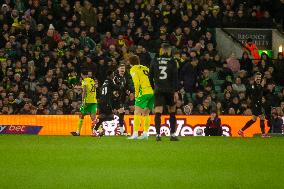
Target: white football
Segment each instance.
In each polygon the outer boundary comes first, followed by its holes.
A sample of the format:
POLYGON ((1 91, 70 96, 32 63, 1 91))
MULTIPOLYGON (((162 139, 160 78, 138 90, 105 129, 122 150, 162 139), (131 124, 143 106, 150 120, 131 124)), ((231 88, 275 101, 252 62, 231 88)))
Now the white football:
POLYGON ((203 129, 199 128, 196 130, 196 135, 198 136, 202 136, 203 132, 203 129))

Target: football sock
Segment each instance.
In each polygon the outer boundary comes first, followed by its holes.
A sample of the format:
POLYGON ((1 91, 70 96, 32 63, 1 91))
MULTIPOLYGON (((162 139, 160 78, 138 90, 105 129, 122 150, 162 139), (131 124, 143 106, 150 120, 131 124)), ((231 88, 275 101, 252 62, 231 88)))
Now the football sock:
POLYGON ((96 125, 94 129, 95 131, 99 131, 98 130, 102 123, 103 122, 102 119, 98 119, 100 120, 96 123, 96 125))
POLYGON ((249 120, 241 130, 244 131, 248 128, 254 123, 256 122, 253 120, 249 120))
POLYGON ((119 113, 118 118, 119 116, 119 123, 120 127, 123 127, 124 123, 124 117, 125 113, 119 113))
POLYGON ((82 127, 83 119, 79 119, 79 123, 78 124, 76 133, 79 134, 80 134, 81 129, 82 127))
POLYGON ((141 117, 142 116, 137 115, 134 115, 134 123, 133 134, 137 133, 138 136, 138 131, 141 123, 141 119, 140 121, 141 117))
POLYGON ((157 135, 160 136, 161 121, 161 113, 156 113, 155 116, 155 124, 157 135))
POLYGON ((145 116, 144 117, 144 134, 146 132, 147 133, 150 126, 150 119, 149 115, 145 116))
POLYGON ((172 137, 174 133, 175 133, 176 127, 176 118, 175 113, 170 113, 170 117, 169 121, 170 123, 170 131, 172 137))
POLYGON ((124 126, 120 127, 120 131, 122 135, 124 132, 124 127, 122 127, 124 126))
POLYGON ((265 127, 264 120, 260 120, 260 126, 262 134, 265 134, 265 127))

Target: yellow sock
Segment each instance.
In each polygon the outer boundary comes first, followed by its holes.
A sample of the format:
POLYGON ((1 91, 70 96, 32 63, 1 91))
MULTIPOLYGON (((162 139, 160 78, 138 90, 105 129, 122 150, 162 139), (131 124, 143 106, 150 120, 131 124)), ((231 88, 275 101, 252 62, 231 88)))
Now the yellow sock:
POLYGON ((146 131, 147 133, 150 126, 150 116, 148 115, 143 117, 144 119, 144 134, 146 131))
POLYGON ((84 119, 79 119, 79 121, 77 129, 77 134, 80 134, 82 126, 83 120, 84 119))
POLYGON ((134 128, 133 133, 137 133, 135 132, 139 133, 138 132, 141 122, 140 118, 141 120, 141 116, 137 115, 134 115, 134 126, 133 130, 134 128))

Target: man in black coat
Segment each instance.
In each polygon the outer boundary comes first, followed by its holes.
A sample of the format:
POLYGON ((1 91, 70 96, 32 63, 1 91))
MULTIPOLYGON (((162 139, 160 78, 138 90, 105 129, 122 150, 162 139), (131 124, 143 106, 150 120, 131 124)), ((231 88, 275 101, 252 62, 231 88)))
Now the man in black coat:
POLYGON ((267 125, 270 126, 269 133, 277 133, 282 134, 283 130, 283 121, 281 117, 279 116, 278 115, 277 111, 276 109, 272 109, 270 121, 271 122, 267 125))
POLYGON ((185 63, 181 71, 180 76, 181 77, 180 79, 181 83, 183 86, 186 93, 186 96, 191 97, 193 92, 195 92, 196 88, 196 84, 198 75, 199 74, 198 63, 198 59, 194 59, 189 62, 185 63))
POLYGON ((211 111, 211 114, 207 121, 205 131, 204 129, 205 135, 206 136, 222 136, 222 133, 221 120, 218 116, 216 112, 216 111, 212 110, 214 111, 211 111))

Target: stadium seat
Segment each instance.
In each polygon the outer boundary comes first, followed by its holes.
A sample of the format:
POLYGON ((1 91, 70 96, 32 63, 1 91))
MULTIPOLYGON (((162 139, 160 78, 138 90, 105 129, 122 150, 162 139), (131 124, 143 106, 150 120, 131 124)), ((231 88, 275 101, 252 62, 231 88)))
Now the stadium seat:
POLYGON ((214 85, 221 86, 223 85, 225 81, 223 80, 214 80, 213 79, 214 85))
POLYGON ((222 92, 221 91, 221 86, 216 85, 215 87, 215 91, 218 93, 222 92))
POLYGON ((276 94, 277 93, 281 92, 281 91, 283 87, 281 86, 276 86, 275 89, 276 94))

